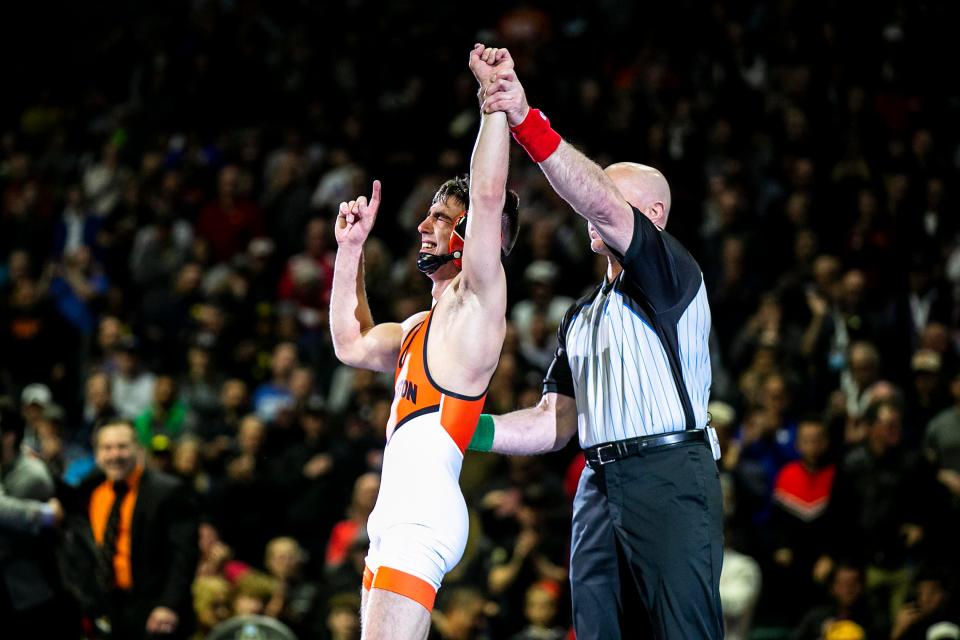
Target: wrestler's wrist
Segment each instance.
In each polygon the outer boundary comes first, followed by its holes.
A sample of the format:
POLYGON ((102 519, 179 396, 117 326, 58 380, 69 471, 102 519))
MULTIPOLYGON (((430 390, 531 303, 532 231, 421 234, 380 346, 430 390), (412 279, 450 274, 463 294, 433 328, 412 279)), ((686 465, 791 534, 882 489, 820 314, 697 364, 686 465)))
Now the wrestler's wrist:
POLYGON ((547 117, 539 110, 528 107, 528 111, 524 119, 519 125, 510 127, 513 137, 535 162, 539 164, 549 158, 559 146, 562 139, 558 133, 553 130, 547 117))
POLYGON ((346 242, 338 244, 338 252, 347 257, 354 257, 359 258, 363 256, 363 250, 364 242, 355 243, 357 242, 346 242))
POLYGON ((467 448, 473 451, 488 452, 492 451, 495 428, 492 415, 488 414, 481 414, 478 421, 474 434, 467 448))

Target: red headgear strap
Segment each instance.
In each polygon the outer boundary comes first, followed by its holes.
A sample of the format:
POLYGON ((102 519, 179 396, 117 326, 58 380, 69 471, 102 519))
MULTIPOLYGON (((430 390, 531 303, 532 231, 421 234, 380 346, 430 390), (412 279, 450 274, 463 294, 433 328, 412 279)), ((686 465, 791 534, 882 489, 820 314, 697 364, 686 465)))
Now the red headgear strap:
POLYGON ((452 261, 458 270, 462 270, 462 257, 466 232, 467 216, 467 212, 462 212, 454 223, 454 228, 449 240, 448 247, 448 251, 450 255, 460 254, 452 261))

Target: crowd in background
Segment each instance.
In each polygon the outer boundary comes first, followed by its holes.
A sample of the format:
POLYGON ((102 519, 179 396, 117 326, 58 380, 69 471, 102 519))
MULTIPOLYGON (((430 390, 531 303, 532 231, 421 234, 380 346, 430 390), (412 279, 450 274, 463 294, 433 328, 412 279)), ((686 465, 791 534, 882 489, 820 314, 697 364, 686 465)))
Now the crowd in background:
MULTIPOLYGON (((338 365, 330 341, 327 310, 336 248, 332 231, 338 202, 368 194, 373 177, 383 181, 383 205, 365 253, 367 295, 376 321, 398 321, 430 305, 429 282, 416 270, 417 226, 441 182, 467 169, 479 113, 466 55, 476 40, 509 47, 532 105, 548 113, 556 130, 601 164, 629 159, 658 167, 673 186, 669 231, 688 247, 704 270, 712 311, 712 423, 720 432, 727 524, 722 594, 730 638, 959 638, 960 434, 960 83, 938 51, 952 36, 950 3, 887 1, 856 9, 843 3, 757 2, 600 3, 574 11, 536 2, 491 13, 450 3, 277 3, 197 1, 126 6, 115 1, 65 9, 49 37, 77 44, 67 56, 42 49, 29 28, 12 39, 26 60, 8 79, 0 131, 0 392, 17 400, 26 423, 22 447, 65 486, 77 485, 95 467, 90 434, 106 418, 131 420, 151 467, 179 477, 195 495, 200 557, 193 589, 198 638, 236 613, 262 613, 283 620, 302 638, 355 639, 367 517, 375 502, 393 379, 338 365)), ((439 593, 432 634, 447 640, 565 638, 570 624, 567 578, 570 504, 583 459, 575 445, 538 459, 467 453, 461 484, 471 512, 468 550, 439 593)), ((484 411, 500 413, 535 404, 556 345, 556 327, 569 304, 601 282, 604 262, 590 252, 584 224, 552 191, 534 164, 514 148, 509 184, 521 198, 521 238, 507 262, 510 328, 484 411)), ((24 25, 41 23, 41 6, 20 8, 24 25)))

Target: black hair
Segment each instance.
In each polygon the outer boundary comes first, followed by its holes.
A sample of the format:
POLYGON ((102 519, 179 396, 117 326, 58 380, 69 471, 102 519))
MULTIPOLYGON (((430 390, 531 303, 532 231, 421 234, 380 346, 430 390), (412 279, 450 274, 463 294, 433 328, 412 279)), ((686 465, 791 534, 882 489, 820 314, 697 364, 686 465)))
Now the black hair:
MULTIPOLYGON (((501 220, 502 238, 503 236, 502 247, 505 255, 510 253, 519 235, 519 196, 515 191, 507 190, 501 220)), ((439 187, 432 200, 432 204, 443 202, 452 197, 462 204, 465 210, 469 205, 470 199, 469 191, 470 185, 468 175, 460 175, 446 181, 439 187)))
POLYGON ((101 431, 107 428, 115 426, 126 426, 132 431, 135 443, 139 442, 138 441, 136 428, 132 422, 123 418, 114 417, 104 419, 103 421, 96 425, 91 436, 92 447, 96 450, 99 435, 101 431))

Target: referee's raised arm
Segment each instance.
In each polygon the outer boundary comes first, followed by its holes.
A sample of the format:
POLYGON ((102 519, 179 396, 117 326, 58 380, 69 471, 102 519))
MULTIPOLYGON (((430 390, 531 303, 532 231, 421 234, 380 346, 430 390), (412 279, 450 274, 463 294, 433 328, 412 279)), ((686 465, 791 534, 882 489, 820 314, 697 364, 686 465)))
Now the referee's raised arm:
POLYGON ((634 219, 628 200, 611 178, 602 168, 555 132, 545 114, 539 110, 530 108, 523 89, 514 69, 500 73, 487 89, 484 97, 484 112, 502 111, 506 113, 513 136, 539 166, 555 191, 580 215, 591 223, 610 247, 621 254, 626 251, 633 233, 634 219))

